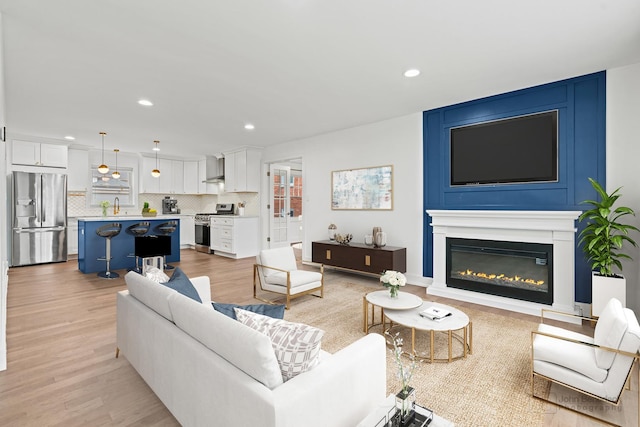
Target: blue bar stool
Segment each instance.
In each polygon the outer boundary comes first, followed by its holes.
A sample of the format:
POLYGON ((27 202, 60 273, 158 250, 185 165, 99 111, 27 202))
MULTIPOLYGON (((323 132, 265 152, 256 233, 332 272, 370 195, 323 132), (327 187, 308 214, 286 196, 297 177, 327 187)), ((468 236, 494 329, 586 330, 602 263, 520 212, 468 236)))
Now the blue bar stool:
POLYGON ((122 225, 119 223, 112 223, 101 226, 96 231, 97 235, 106 239, 106 244, 105 257, 97 259, 100 261, 106 261, 106 271, 102 271, 97 273, 98 277, 109 279, 114 279, 119 277, 118 273, 110 271, 111 251, 111 239, 119 234, 121 230, 122 225))
MULTIPOLYGON (((144 221, 128 226, 125 233, 135 236, 133 238, 145 235, 149 231, 150 227, 150 222, 144 221)), ((128 258, 135 258, 135 264, 134 268, 129 271, 134 271, 140 274, 142 270, 139 263, 140 258, 134 249, 134 252, 127 255, 128 258)))
MULTIPOLYGON (((177 228, 177 221, 171 220, 173 221, 168 221, 160 224, 155 227, 155 231, 162 236, 170 236, 177 228)), ((176 267, 166 264, 166 255, 171 255, 171 251, 168 253, 163 255, 164 257, 164 269, 169 270, 173 269, 176 267)))

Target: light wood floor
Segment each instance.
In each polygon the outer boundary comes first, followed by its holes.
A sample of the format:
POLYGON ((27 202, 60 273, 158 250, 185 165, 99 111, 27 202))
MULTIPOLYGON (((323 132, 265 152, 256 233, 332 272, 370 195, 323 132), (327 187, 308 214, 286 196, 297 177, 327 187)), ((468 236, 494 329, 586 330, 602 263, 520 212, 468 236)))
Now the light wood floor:
MULTIPOLYGON (((124 279, 107 280, 78 272, 76 260, 65 263, 13 268, 9 272, 7 323, 8 370, 0 373, 0 426, 81 426, 142 425, 177 426, 177 422, 124 358, 115 359, 115 296, 117 291, 125 289, 124 279)), ((252 272, 253 258, 234 260, 183 249, 179 266, 191 277, 207 275, 211 278, 213 298, 217 301, 245 304, 256 303, 252 296, 252 272)), ((544 425, 587 427, 601 425, 585 418, 550 406, 544 425)), ((328 283, 350 274, 326 269, 325 279, 328 283)), ((635 414, 637 406, 635 399, 624 403, 626 412, 635 414)), ((439 298, 433 299, 462 308, 471 304, 439 298)), ((407 286, 405 290, 424 297, 424 288, 407 286)), ((377 278, 371 278, 372 285, 376 284, 377 278)), ((496 309, 483 308, 488 310, 506 313, 496 309)), ((526 315, 509 313, 515 317, 526 315)))

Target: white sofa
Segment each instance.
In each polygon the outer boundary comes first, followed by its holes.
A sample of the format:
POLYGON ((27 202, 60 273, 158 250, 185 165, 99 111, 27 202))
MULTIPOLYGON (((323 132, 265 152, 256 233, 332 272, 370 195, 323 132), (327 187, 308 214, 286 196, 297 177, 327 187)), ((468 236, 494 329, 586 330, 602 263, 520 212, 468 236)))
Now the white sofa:
POLYGON ((128 289, 117 294, 117 347, 180 423, 185 426, 336 427, 353 427, 386 397, 386 346, 383 338, 376 334, 367 335, 332 355, 324 352, 318 365, 286 382, 274 377, 268 337, 212 309, 208 276, 191 279, 203 303, 199 303, 134 272, 129 272, 125 277, 128 289))

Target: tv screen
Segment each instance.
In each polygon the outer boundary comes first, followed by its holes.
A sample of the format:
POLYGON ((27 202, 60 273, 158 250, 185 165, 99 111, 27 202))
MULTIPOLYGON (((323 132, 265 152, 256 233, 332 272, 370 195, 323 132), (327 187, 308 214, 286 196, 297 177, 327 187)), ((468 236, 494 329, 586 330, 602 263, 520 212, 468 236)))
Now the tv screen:
POLYGON ((450 129, 451 186, 511 183, 548 182, 558 181, 557 111, 546 112, 454 128, 450 129))

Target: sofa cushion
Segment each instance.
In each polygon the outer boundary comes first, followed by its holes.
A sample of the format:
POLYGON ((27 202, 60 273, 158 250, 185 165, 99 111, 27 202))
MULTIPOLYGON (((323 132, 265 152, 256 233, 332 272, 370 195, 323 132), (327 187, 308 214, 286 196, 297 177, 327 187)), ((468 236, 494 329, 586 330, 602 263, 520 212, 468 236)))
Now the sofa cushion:
POLYGON ((178 327, 208 348, 259 382, 272 389, 283 383, 282 375, 269 338, 262 334, 216 311, 210 306, 199 303, 176 292, 172 292, 169 303, 175 323, 178 327))
POLYGON ((125 280, 130 294, 142 303, 160 315, 173 322, 173 320, 170 308, 168 302, 168 297, 176 292, 168 287, 162 286, 155 282, 133 271, 129 271, 125 276, 125 280))
MULTIPOLYGON (((261 265, 276 267, 285 270, 291 271, 297 269, 297 266, 293 249, 289 246, 279 248, 265 249, 260 252, 261 265)), ((277 270, 269 269, 263 269, 264 275, 267 278, 274 274, 282 273, 277 270)))
POLYGON ((178 267, 176 267, 171 278, 167 281, 160 283, 200 303, 203 303, 196 289, 185 273, 178 267))
MULTIPOLYGON (((291 288, 303 285, 307 285, 314 282, 318 282, 318 287, 322 278, 322 274, 314 271, 300 270, 295 270, 290 272, 291 288)), ((285 286, 287 285, 287 273, 283 272, 278 272, 267 277, 264 280, 269 284, 285 286)))
POLYGON ((248 311, 279 319, 283 319, 285 310, 285 305, 257 304, 240 306, 242 305, 233 304, 217 303, 213 302, 212 305, 215 310, 237 321, 234 308, 239 308, 248 311))
MULTIPOLYGON (((596 325, 594 333, 594 343, 601 346, 618 349, 625 333, 627 329, 627 320, 621 302, 613 297, 606 305, 601 313, 596 325)), ((596 360, 599 367, 607 370, 612 366, 616 353, 605 350, 596 350, 596 360)))
MULTIPOLYGON (((533 344, 533 356, 534 360, 544 361, 564 367, 588 377, 597 382, 603 382, 607 377, 608 371, 597 366, 594 347, 576 343, 542 335, 536 335, 533 344)), ((584 342, 590 344, 594 342, 591 337, 557 327, 545 324, 539 324, 538 331, 540 332, 584 342)))
POLYGON ((271 341, 283 378, 284 382, 312 368, 318 364, 322 338, 325 331, 308 325, 272 318, 237 308, 234 308, 238 321, 270 337, 271 341))

